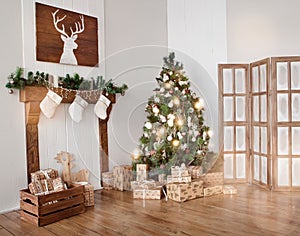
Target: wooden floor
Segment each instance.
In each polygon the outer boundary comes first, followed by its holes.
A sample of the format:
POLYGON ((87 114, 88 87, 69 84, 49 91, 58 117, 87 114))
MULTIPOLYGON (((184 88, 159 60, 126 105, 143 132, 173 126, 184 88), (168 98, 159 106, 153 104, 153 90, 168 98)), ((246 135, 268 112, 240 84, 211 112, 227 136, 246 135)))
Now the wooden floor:
POLYGON ((122 192, 111 190, 103 190, 95 192, 95 206, 87 209, 85 213, 42 227, 37 227, 26 222, 20 219, 18 210, 0 215, 0 235, 63 235, 63 236, 74 235, 195 235, 300 235, 300 193, 276 192, 271 192, 264 190, 252 185, 238 185, 238 195, 222 195, 214 196, 193 200, 183 203, 177 203, 171 200, 136 200, 132 199, 131 192, 122 192))

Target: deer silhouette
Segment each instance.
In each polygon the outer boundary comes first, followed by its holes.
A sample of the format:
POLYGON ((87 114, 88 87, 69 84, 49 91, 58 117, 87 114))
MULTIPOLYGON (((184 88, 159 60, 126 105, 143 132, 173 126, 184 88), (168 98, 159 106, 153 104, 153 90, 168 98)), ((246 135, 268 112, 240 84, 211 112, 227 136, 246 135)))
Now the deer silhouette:
POLYGON ((64 20, 66 16, 66 14, 63 18, 56 17, 56 15, 59 10, 59 9, 54 12, 55 13, 51 12, 51 13, 53 17, 53 22, 56 30, 61 34, 61 38, 64 43, 63 50, 63 52, 60 59, 60 63, 76 65, 78 64, 75 56, 73 50, 78 48, 78 44, 74 42, 77 39, 78 35, 84 31, 84 18, 81 14, 81 17, 80 15, 81 25, 80 22, 75 22, 75 30, 74 32, 71 26, 70 28, 71 34, 70 36, 66 33, 64 24, 61 25, 61 30, 58 26, 58 23, 64 20))

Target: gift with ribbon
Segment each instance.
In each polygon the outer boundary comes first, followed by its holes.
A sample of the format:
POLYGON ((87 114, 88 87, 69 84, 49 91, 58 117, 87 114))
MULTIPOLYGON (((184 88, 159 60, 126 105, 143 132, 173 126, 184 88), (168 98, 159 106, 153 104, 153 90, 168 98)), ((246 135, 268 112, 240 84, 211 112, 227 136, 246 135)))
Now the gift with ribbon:
POLYGON ((189 175, 188 170, 185 165, 186 164, 182 163, 181 166, 172 166, 171 169, 171 175, 175 177, 187 176, 189 175))

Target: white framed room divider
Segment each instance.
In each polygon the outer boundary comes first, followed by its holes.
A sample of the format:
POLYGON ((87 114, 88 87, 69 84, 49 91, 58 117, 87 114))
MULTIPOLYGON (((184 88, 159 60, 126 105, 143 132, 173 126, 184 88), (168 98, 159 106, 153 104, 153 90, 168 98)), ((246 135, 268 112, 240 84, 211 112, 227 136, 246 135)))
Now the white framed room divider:
POLYGON ((236 183, 241 182, 246 182, 253 183, 267 189, 279 191, 300 191, 300 185, 300 65, 300 57, 273 57, 246 64, 220 64, 218 68, 219 72, 219 89, 220 151, 224 159, 224 177, 226 182, 236 183))

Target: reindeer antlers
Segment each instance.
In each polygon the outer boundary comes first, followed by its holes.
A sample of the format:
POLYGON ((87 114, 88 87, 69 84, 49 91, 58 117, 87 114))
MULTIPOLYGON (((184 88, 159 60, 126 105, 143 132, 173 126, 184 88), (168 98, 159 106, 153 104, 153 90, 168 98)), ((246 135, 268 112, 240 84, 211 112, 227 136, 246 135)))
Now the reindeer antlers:
MULTIPOLYGON (((53 22, 56 30, 60 33, 69 38, 68 34, 65 31, 65 27, 63 23, 62 25, 62 29, 59 28, 57 24, 63 20, 65 19, 66 15, 62 18, 56 17, 56 15, 59 10, 58 8, 54 13, 52 11, 51 13, 53 17, 53 22)), ((75 30, 74 32, 71 26, 70 28, 71 32, 71 36, 69 37, 72 37, 77 34, 82 33, 84 30, 84 18, 81 14, 81 16, 79 16, 81 21, 81 25, 80 22, 75 22, 75 30)))
POLYGON ((62 29, 59 29, 57 25, 59 22, 65 19, 66 15, 62 18, 60 19, 58 16, 56 20, 56 15, 59 10, 59 9, 57 10, 53 13, 52 11, 51 13, 53 17, 53 22, 55 27, 58 32, 66 36, 67 37, 69 37, 65 31, 65 28, 63 23, 62 25, 62 29))
POLYGON ((81 14, 80 18, 81 20, 81 25, 79 22, 75 22, 75 27, 76 29, 74 33, 72 27, 70 27, 71 33, 71 37, 75 35, 76 34, 82 33, 84 30, 84 18, 81 14))

